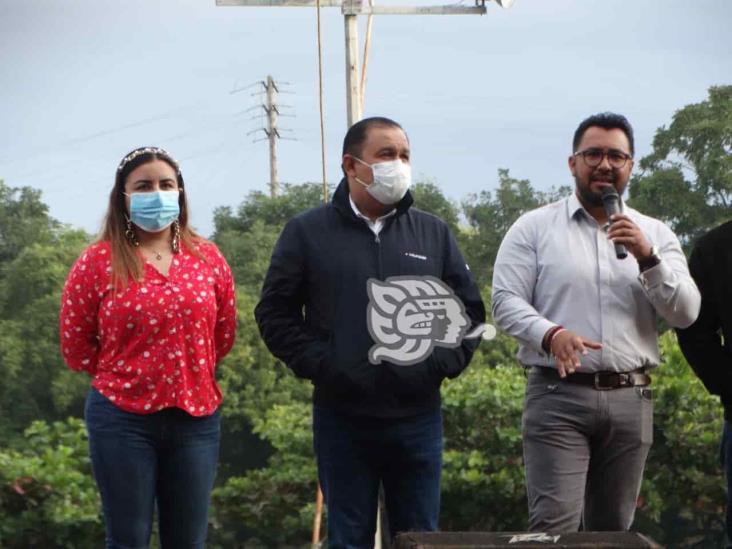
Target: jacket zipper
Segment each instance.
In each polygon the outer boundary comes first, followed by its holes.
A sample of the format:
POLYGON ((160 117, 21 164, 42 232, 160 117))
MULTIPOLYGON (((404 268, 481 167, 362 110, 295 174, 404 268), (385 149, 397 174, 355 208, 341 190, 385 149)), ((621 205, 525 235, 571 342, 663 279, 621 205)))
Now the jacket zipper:
POLYGON ((376 245, 377 249, 376 251, 377 255, 378 275, 379 279, 383 281, 382 255, 382 250, 381 243, 380 234, 375 234, 375 238, 374 241, 376 245))

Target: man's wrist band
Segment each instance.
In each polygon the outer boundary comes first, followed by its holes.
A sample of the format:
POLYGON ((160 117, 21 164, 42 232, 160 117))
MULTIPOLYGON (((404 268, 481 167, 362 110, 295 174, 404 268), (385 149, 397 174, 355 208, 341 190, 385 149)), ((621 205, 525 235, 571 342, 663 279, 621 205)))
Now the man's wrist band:
POLYGON ((550 329, 543 341, 542 346, 543 349, 546 353, 551 354, 551 344, 554 337, 561 331, 565 330, 563 326, 557 325, 550 329))

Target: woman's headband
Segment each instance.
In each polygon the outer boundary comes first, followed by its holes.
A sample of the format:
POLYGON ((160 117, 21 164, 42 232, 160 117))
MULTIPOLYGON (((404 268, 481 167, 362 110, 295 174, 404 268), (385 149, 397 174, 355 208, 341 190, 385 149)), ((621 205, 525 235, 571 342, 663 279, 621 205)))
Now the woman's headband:
POLYGON ((121 172, 128 163, 138 157, 146 154, 159 155, 172 162, 178 175, 181 175, 180 169, 178 163, 168 152, 161 148, 157 147, 145 147, 136 149, 123 158, 116 171, 121 172))

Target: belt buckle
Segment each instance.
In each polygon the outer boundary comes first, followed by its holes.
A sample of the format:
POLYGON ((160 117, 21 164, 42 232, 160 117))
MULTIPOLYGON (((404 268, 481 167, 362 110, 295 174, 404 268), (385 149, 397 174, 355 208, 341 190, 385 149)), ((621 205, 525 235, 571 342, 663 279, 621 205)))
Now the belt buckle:
POLYGON ((612 376, 614 374, 611 372, 594 372, 594 389, 600 391, 607 391, 612 390, 620 386, 619 383, 614 385, 602 385, 601 382, 602 379, 612 376))

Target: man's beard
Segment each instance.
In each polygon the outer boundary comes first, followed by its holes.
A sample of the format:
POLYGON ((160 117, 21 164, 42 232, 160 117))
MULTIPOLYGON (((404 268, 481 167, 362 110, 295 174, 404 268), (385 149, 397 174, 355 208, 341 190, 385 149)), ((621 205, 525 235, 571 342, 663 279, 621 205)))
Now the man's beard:
POLYGON ((588 178, 586 185, 581 185, 578 177, 575 175, 575 180, 576 188, 578 192, 580 200, 585 206, 596 207, 603 207, 603 202, 601 191, 593 191, 591 188, 591 182, 599 180, 604 180, 615 189, 616 177, 612 174, 596 174, 592 173, 588 178))

